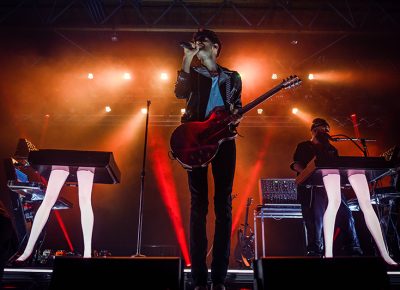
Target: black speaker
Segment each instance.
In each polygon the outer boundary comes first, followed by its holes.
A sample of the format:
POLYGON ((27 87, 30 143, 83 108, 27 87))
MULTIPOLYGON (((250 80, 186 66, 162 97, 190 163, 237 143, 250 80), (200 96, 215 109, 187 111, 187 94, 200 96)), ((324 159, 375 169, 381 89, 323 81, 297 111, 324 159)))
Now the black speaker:
POLYGON ((50 290, 79 289, 139 289, 138 287, 142 287, 141 289, 178 290, 183 289, 183 263, 181 258, 177 257, 103 257, 99 258, 59 257, 57 256, 54 261, 53 272, 51 279, 49 288, 50 290))
POLYGON ((389 279, 384 261, 379 257, 349 257, 327 258, 303 257, 265 257, 257 260, 254 265, 254 289, 258 290, 265 289, 271 290, 280 289, 371 289, 377 290, 390 289, 389 279))
POLYGON ((262 221, 264 224, 264 237, 262 236, 261 223, 258 224, 257 229, 257 251, 258 256, 304 256, 306 252, 306 246, 305 241, 306 241, 304 225, 302 218, 280 218, 274 219, 270 218, 266 218, 262 221))

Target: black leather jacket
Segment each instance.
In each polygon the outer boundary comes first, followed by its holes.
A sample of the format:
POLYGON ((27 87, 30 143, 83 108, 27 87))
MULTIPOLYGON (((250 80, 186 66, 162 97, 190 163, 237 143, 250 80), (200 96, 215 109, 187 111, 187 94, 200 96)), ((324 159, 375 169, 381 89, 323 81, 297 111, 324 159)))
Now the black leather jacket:
MULTIPOLYGON (((178 99, 186 99, 186 111, 182 118, 182 122, 195 121, 205 121, 205 115, 212 83, 211 77, 207 69, 203 66, 191 67, 190 74, 183 71, 178 71, 178 76, 175 85, 175 94, 178 99)), ((242 85, 241 79, 239 73, 235 71, 232 71, 218 65, 219 77, 218 83, 220 92, 223 99, 226 110, 231 112, 242 107, 241 97, 242 85)))

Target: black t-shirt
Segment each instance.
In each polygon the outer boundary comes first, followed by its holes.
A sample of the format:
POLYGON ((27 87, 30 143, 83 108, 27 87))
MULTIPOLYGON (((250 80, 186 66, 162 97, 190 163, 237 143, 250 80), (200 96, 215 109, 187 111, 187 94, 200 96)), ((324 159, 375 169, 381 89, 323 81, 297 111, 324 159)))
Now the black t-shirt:
POLYGON ((310 161, 315 157, 318 159, 323 159, 330 158, 338 156, 338 150, 334 146, 329 143, 323 144, 315 144, 310 141, 305 141, 298 144, 293 157, 293 161, 301 164, 305 168, 310 161))
MULTIPOLYGON (((291 169, 293 170, 293 164, 298 163, 302 165, 305 168, 310 161, 315 157, 319 159, 323 159, 330 158, 338 156, 338 150, 332 145, 328 142, 321 144, 316 144, 310 141, 305 141, 298 144, 294 153, 293 158, 293 162, 291 165, 291 169)), ((301 203, 309 203, 310 194, 312 189, 302 185, 297 186, 298 200, 301 203)), ((325 189, 322 187, 317 187, 312 191, 318 192, 325 193, 325 189)), ((299 173, 296 174, 299 175, 299 173)))

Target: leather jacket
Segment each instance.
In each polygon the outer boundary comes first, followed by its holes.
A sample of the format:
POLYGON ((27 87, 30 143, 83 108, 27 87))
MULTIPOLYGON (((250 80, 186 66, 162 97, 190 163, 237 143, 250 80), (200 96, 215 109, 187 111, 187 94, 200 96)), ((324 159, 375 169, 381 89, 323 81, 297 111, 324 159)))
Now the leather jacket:
MULTIPOLYGON (((178 71, 178 75, 174 90, 175 94, 178 99, 186 99, 186 110, 181 119, 182 122, 197 121, 203 121, 206 119, 205 114, 212 84, 212 80, 209 71, 203 66, 196 67, 191 67, 190 73, 187 73, 182 70, 178 71)), ((224 102, 225 109, 231 112, 235 109, 240 109, 242 106, 241 98, 242 84, 240 76, 238 72, 229 70, 218 65, 219 78, 218 82, 221 95, 224 102)))

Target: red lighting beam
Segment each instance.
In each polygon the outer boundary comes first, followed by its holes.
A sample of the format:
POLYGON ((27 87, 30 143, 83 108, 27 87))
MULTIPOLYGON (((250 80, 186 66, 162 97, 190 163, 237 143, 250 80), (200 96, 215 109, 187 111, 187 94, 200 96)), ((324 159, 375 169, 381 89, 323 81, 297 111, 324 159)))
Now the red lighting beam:
POLYGON ((150 158, 152 167, 160 193, 170 218, 185 262, 188 267, 191 264, 189 254, 188 246, 185 235, 181 213, 178 201, 178 196, 169 160, 167 158, 168 147, 165 142, 165 141, 160 135, 156 129, 152 132, 153 138, 149 144, 151 149, 151 158, 150 158))
POLYGON ((259 178, 260 172, 264 165, 265 158, 267 151, 268 146, 270 139, 270 134, 267 133, 265 137, 264 146, 262 146, 263 149, 258 152, 257 160, 252 168, 251 168, 249 176, 246 187, 244 191, 244 197, 240 199, 240 203, 236 212, 233 218, 232 225, 232 229, 231 236, 235 233, 238 227, 239 221, 248 199, 251 196, 252 192, 257 185, 259 178))
POLYGON ((351 119, 353 124, 354 134, 355 132, 355 138, 360 138, 360 136, 358 124, 357 120, 357 116, 355 113, 351 115, 351 119))

